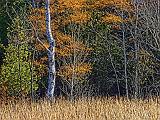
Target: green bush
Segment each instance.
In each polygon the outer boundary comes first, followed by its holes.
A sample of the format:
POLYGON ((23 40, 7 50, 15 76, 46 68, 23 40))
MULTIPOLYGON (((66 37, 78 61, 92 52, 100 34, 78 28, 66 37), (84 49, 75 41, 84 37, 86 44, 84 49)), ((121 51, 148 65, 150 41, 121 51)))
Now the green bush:
POLYGON ((21 94, 25 94, 25 95, 30 93, 31 89, 31 83, 33 87, 33 90, 37 90, 38 88, 37 79, 34 78, 36 75, 34 71, 32 74, 31 73, 31 68, 33 72, 34 70, 34 67, 31 67, 31 64, 29 60, 29 56, 32 54, 29 52, 28 53, 28 49, 27 45, 17 45, 9 44, 7 48, 6 49, 4 62, 2 66, 1 67, 1 74, 0 85, 5 85, 6 89, 9 95, 13 95, 13 96, 21 94), (31 81, 31 75, 33 76, 33 83, 31 81))

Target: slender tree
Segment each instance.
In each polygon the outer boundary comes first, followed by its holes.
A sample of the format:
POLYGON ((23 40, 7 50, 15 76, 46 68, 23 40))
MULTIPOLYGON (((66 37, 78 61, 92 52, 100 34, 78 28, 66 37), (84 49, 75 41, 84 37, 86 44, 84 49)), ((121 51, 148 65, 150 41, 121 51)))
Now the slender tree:
POLYGON ((48 84, 47 95, 48 97, 52 97, 54 96, 55 82, 56 76, 55 61, 55 40, 52 35, 51 28, 51 23, 50 8, 50 0, 46 0, 45 6, 46 8, 46 31, 47 37, 49 44, 48 59, 48 84))

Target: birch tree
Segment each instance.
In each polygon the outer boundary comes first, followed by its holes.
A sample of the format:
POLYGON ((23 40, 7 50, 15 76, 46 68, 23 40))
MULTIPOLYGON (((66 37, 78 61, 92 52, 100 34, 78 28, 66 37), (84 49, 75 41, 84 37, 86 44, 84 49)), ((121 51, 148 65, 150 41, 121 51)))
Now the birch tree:
POLYGON ((48 59, 48 81, 47 96, 49 97, 53 97, 54 95, 55 83, 56 75, 55 60, 55 40, 52 35, 51 28, 51 22, 50 7, 50 0, 46 0, 45 2, 46 12, 46 31, 47 37, 49 44, 48 59))
MULTIPOLYGON (((69 3, 60 1, 54 5, 52 4, 49 8, 49 2, 53 2, 54 4, 54 1, 46 1, 46 10, 44 11, 43 7, 36 9, 32 10, 35 11, 29 19, 31 20, 35 27, 35 34, 38 41, 45 49, 42 50, 46 51, 47 49, 48 53, 49 74, 48 83, 47 96, 53 97, 52 96, 51 94, 54 94, 55 82, 55 77, 57 74, 58 78, 63 79, 63 81, 67 81, 70 82, 71 78, 75 73, 77 77, 76 81, 77 80, 82 79, 84 80, 85 76, 90 70, 90 65, 82 56, 86 57, 89 53, 90 49, 85 45, 83 40, 79 40, 82 38, 78 37, 76 37, 80 39, 76 40, 75 37, 80 35, 80 31, 76 32, 78 29, 74 29, 69 27, 70 26, 80 26, 85 23, 89 20, 89 16, 86 12, 82 12, 81 7, 82 7, 82 3, 80 2, 81 4, 77 6, 77 2, 74 2, 70 1, 69 3), (61 63, 59 65, 57 64, 57 72, 55 72, 55 52, 57 57, 57 63, 61 63), (74 56, 79 56, 80 58, 74 63, 75 59, 73 60, 71 59, 76 57, 74 56), (74 14, 70 14, 66 12, 72 9, 75 13, 74 14), (44 32, 47 31, 47 34, 48 42, 45 41, 46 36, 45 38, 44 32), (46 23, 44 23, 45 19, 44 18, 44 14, 46 17, 46 23), (58 10, 54 7, 58 5, 58 10), (75 32, 66 32, 68 31, 73 31, 75 30, 75 32), (51 21, 51 17, 55 16, 54 17, 51 21), (56 38, 56 46, 55 47, 55 40, 56 38), (73 3, 73 6, 69 5, 73 3), (52 35, 52 33, 54 35, 54 39, 52 35), (62 7, 65 6, 65 8, 62 7), (46 24, 46 26, 43 25, 46 24), (69 8, 72 7, 74 8, 69 8), (56 14, 57 16, 54 15, 56 14), (67 28, 65 27, 68 26, 67 28), (61 30, 63 29, 64 31, 61 30), (75 72, 76 69, 76 74, 75 72)), ((74 85, 69 84, 68 86, 72 86, 71 88, 73 93, 73 89, 72 89, 74 85)), ((37 48, 39 47, 36 44, 37 48)))

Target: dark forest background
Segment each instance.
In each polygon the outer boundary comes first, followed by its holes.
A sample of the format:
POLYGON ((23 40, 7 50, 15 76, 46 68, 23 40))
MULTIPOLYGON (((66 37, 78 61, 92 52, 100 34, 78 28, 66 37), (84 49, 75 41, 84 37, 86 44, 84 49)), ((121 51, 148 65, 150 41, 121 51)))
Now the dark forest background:
MULTIPOLYGON (((52 1, 51 12, 53 35, 57 42, 56 55, 56 68, 57 72, 56 83, 55 96, 64 96, 69 98, 96 96, 124 96, 128 98, 144 98, 152 96, 159 96, 160 92, 160 2, 156 0, 150 0, 138 2, 129 1, 113 3, 102 3, 105 1, 85 1, 86 6, 80 1, 74 4, 69 4, 61 2, 52 1)), ((37 39, 37 36, 47 48, 48 46, 45 33, 45 24, 44 3, 43 1, 7 0, 1 0, 0 6, 0 97, 4 99, 7 97, 28 97, 37 98, 44 97, 47 87, 47 64, 47 50, 41 45, 37 39)))

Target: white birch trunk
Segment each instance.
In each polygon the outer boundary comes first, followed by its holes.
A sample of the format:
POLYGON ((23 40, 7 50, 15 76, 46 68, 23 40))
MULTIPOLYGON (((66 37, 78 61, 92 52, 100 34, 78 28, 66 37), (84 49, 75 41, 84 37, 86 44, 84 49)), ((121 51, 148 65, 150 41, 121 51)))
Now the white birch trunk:
POLYGON ((45 6, 46 8, 46 29, 47 37, 50 47, 49 45, 48 60, 48 81, 47 96, 48 97, 52 98, 54 96, 55 82, 56 75, 55 64, 55 40, 52 35, 51 28, 51 23, 50 8, 50 0, 46 0, 45 6))

